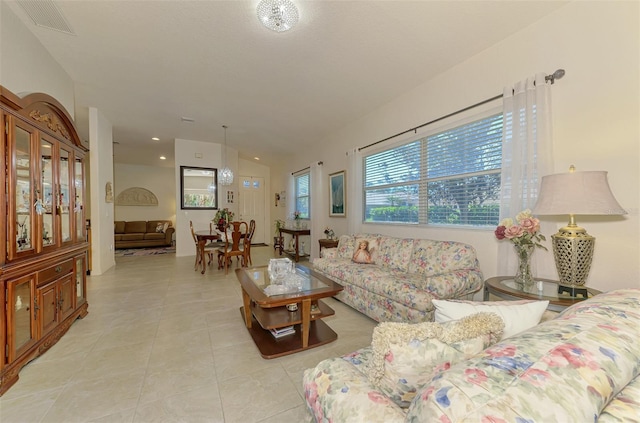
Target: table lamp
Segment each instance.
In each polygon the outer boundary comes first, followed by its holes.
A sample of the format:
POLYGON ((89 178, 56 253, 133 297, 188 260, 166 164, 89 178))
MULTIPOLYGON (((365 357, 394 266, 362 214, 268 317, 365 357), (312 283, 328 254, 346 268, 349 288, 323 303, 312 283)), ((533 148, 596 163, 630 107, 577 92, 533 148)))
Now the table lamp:
POLYGON ((585 284, 591 266, 595 241, 595 237, 588 234, 585 229, 578 226, 575 220, 575 215, 623 215, 627 213, 619 204, 614 197, 609 186, 606 171, 589 171, 577 172, 572 164, 568 173, 548 175, 542 178, 538 199, 531 213, 538 215, 569 215, 569 224, 559 229, 558 233, 552 236, 552 247, 560 284, 558 290, 559 295, 566 292, 573 297, 581 294, 585 299, 589 293, 581 286, 585 284))

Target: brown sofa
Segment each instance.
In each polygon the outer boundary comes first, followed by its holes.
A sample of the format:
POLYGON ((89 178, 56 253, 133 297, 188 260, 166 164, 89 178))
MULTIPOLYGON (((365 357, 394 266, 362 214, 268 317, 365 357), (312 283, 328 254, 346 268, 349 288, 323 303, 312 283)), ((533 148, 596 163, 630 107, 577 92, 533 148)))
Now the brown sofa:
POLYGON ((114 221, 114 240, 116 249, 128 248, 172 246, 172 237, 175 231, 170 220, 155 220, 151 221, 114 221), (159 224, 164 225, 160 228, 164 231, 158 231, 159 224))

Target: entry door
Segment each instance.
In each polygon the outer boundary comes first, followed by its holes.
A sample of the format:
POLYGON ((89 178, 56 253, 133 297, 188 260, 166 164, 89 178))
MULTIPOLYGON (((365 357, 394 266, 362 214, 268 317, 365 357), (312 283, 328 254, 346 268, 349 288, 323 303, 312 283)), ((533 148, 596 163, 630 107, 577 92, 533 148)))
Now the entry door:
POLYGON ((265 220, 265 209, 264 211, 265 197, 264 178, 258 177, 254 177, 240 176, 240 193, 239 200, 240 220, 248 222, 253 218, 256 222, 256 229, 252 243, 265 243, 265 230, 269 228, 265 220))

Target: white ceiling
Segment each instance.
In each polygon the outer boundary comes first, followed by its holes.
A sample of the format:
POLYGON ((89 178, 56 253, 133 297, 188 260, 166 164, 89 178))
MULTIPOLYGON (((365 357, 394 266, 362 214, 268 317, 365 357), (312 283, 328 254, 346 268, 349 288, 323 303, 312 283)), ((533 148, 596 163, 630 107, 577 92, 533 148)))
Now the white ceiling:
POLYGON ((311 144, 519 30, 567 3, 554 1, 296 1, 301 18, 292 31, 277 34, 260 25, 255 12, 258 1, 153 1, 77 0, 56 2, 76 36, 35 26, 15 1, 7 2, 76 83, 76 118, 82 137, 88 139, 87 107, 97 107, 113 125, 115 163, 173 166, 173 139, 178 138, 223 143, 223 124, 228 125, 227 143, 248 160, 258 155, 268 165, 277 156, 311 144), (181 123, 181 116, 195 119, 195 123, 181 123), (157 159, 162 154, 168 158, 164 162, 157 159))

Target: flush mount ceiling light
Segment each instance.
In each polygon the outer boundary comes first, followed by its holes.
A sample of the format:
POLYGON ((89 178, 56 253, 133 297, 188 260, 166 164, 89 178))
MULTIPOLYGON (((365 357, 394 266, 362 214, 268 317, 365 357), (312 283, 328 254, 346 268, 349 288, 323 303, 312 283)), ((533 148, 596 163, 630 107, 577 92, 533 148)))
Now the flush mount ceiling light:
POLYGON ((289 0, 262 0, 257 7, 257 16, 264 26, 276 32, 283 32, 289 30, 295 26, 298 21, 299 15, 296 6, 289 0))

